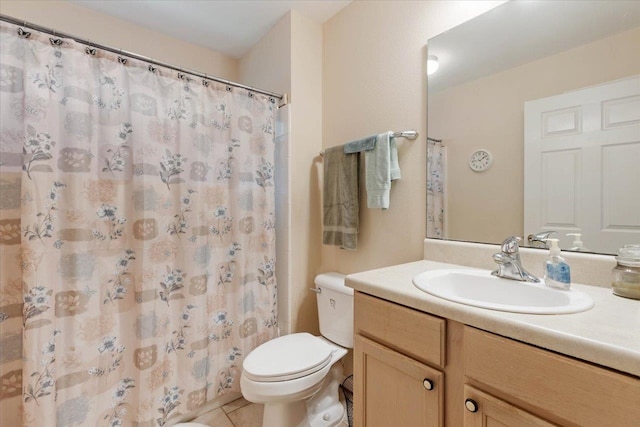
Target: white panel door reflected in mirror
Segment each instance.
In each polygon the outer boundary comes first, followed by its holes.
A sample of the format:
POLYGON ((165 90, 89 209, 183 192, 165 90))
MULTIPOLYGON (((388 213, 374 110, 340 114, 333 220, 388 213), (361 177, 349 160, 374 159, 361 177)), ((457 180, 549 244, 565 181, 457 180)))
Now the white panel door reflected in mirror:
POLYGON ((525 235, 542 231, 556 231, 562 248, 573 248, 574 233, 580 234, 586 251, 596 247, 599 251, 614 253, 623 245, 640 241, 640 74, 638 76, 525 103, 524 224, 525 235))

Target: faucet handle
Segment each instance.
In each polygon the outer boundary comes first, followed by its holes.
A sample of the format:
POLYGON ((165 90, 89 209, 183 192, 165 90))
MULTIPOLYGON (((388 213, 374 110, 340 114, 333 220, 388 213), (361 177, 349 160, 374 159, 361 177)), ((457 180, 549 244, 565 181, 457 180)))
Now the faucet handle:
POLYGON ((522 239, 520 237, 516 236, 510 236, 502 242, 501 246, 501 250, 503 253, 511 255, 516 254, 519 252, 519 246, 518 242, 522 239))

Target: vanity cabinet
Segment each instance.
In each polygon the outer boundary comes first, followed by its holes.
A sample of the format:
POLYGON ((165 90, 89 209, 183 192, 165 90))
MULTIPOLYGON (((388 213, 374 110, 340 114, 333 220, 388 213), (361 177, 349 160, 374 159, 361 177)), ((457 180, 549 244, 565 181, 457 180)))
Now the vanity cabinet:
POLYGON ((439 427, 444 425, 444 385, 442 369, 436 369, 444 363, 444 320, 433 316, 360 293, 355 294, 354 381, 354 420, 356 426, 377 427, 402 426, 421 427, 439 427))
POLYGON ((392 426, 397 425, 416 427, 430 426, 465 427, 505 426, 514 427, 537 426, 598 427, 603 426, 640 427, 640 378, 549 351, 365 294, 356 291, 355 300, 354 388, 354 419, 356 427, 392 426))

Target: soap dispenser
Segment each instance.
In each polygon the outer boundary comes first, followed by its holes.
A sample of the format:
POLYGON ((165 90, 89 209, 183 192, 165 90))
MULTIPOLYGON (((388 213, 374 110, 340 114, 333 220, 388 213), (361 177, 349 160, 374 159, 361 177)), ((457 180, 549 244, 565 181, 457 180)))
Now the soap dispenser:
POLYGON ((586 252, 590 250, 585 247, 584 246, 583 242, 581 239, 582 234, 580 233, 568 233, 565 235, 569 236, 573 236, 574 240, 570 249, 569 250, 573 251, 577 251, 586 252))
POLYGON ((549 254, 545 262, 544 271, 544 280, 546 285, 555 288, 565 290, 569 290, 571 281, 570 274, 570 268, 562 256, 558 243, 559 239, 550 238, 545 240, 550 242, 550 247, 549 254))

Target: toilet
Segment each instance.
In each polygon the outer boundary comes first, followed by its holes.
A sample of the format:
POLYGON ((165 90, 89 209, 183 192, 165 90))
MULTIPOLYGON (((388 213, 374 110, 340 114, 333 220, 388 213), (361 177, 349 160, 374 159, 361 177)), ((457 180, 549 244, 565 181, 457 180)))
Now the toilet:
POLYGON ((242 394, 250 402, 264 404, 263 427, 333 427, 345 420, 345 410, 339 399, 339 386, 343 378, 342 364, 337 362, 345 356, 348 348, 353 348, 353 289, 346 287, 343 273, 325 273, 317 276, 315 280, 320 330, 321 336, 314 336, 308 333, 297 333, 276 338, 261 345, 248 354, 244 361, 240 382, 242 394))

